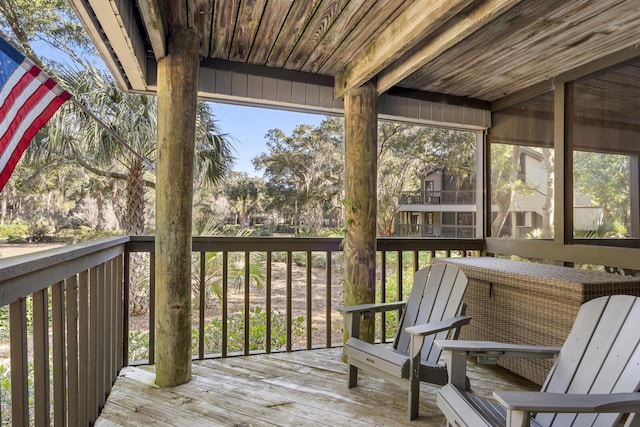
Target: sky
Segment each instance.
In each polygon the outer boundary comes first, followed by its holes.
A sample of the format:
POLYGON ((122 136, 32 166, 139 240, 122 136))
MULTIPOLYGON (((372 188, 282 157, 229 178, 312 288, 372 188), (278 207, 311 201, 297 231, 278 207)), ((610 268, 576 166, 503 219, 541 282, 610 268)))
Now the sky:
MULTIPOLYGON (((221 130, 233 137, 234 153, 235 160, 233 167, 234 171, 246 172, 251 177, 261 177, 262 173, 255 170, 252 164, 251 159, 267 151, 265 141, 265 136, 269 130, 278 128, 289 136, 295 127, 301 124, 319 125, 326 116, 318 114, 299 113, 281 110, 233 105, 224 103, 210 102, 211 108, 221 130)), ((36 52, 44 57, 68 63, 72 62, 59 52, 48 45, 35 42, 34 47, 36 52)), ((101 58, 95 58, 95 65, 106 70, 106 66, 101 58)))
POLYGON ((251 162, 252 158, 267 152, 265 137, 269 130, 278 128, 283 131, 286 135, 290 135, 293 130, 297 125, 306 124, 317 126, 325 117, 324 115, 293 112, 255 107, 249 107, 211 102, 211 109, 223 133, 229 134, 233 137, 235 150, 234 155, 235 159, 233 170, 247 172, 249 176, 261 177, 262 173, 255 170, 251 162))

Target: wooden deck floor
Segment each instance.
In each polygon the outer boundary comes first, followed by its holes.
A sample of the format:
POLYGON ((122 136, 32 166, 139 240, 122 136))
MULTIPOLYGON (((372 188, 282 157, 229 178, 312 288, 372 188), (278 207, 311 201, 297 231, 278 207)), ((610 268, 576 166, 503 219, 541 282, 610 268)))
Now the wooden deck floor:
MULTIPOLYGON (((421 384, 421 396, 420 417, 412 423, 406 422, 407 394, 398 387, 361 371, 358 388, 346 389, 346 366, 340 359, 342 348, 198 361, 193 363, 193 379, 187 384, 170 388, 161 389, 154 385, 154 366, 128 367, 122 370, 96 426, 225 426, 387 426, 443 426, 445 422, 435 403, 436 386, 421 384)), ((487 367, 470 363, 469 378, 476 393, 490 396, 494 389, 520 389, 535 390, 539 387, 498 367, 487 367)))

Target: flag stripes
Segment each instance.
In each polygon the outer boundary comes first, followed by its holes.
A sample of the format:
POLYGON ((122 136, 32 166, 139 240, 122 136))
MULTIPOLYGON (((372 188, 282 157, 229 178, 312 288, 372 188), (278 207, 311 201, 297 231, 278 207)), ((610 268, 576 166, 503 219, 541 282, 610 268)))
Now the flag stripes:
POLYGON ((64 90, 54 81, 4 39, 0 38, 0 173, 0 192, 4 187, 21 156, 31 140, 64 102, 70 98, 70 94, 64 90))

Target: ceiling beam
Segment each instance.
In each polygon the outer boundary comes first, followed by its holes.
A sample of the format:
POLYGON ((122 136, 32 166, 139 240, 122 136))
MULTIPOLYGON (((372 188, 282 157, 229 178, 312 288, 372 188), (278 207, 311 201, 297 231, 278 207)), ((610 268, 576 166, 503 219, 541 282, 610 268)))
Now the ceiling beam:
POLYGON ((409 49, 413 47, 471 3, 474 0, 433 0, 426 2, 418 1, 414 2, 406 9, 356 56, 335 78, 335 98, 342 98, 347 90, 358 87, 370 80, 409 49))
POLYGON ((394 63, 379 73, 377 80, 377 90, 380 95, 403 80, 449 49, 489 23, 494 19, 518 4, 522 0, 489 0, 484 2, 429 41, 394 63))
POLYGON ((144 23, 156 61, 165 56, 167 51, 166 48, 166 31, 165 24, 162 18, 157 2, 149 1, 137 2, 142 18, 142 22, 144 23))

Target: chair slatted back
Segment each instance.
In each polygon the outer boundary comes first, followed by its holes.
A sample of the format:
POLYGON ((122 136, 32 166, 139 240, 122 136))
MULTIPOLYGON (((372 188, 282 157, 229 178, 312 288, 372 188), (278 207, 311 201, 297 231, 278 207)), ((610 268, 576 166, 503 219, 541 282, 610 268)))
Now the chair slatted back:
MULTIPOLYGON (((615 295, 595 299, 583 304, 578 313, 570 333, 542 389, 547 392, 562 393, 595 394, 638 391, 640 384, 640 298, 626 295, 615 295)), ((620 414, 557 414, 539 413, 535 418, 542 426, 570 426, 615 425, 620 418, 620 414)))
MULTIPOLYGON (((468 281, 466 275, 456 266, 444 263, 439 263, 418 270, 414 275, 414 281, 401 322, 395 337, 394 348, 399 352, 405 354, 409 353, 410 336, 405 330, 405 328, 421 324, 443 320, 456 316, 459 312, 468 281)), ((440 348, 432 344, 434 340, 446 338, 448 331, 444 331, 437 334, 427 336, 423 345, 422 360, 436 364, 441 354, 440 348)))

